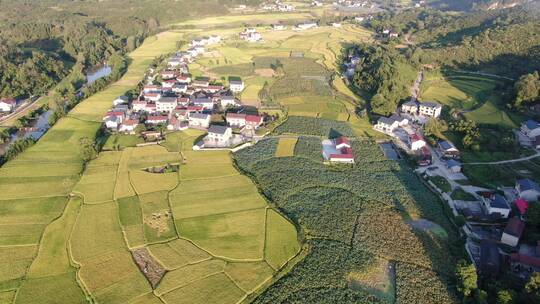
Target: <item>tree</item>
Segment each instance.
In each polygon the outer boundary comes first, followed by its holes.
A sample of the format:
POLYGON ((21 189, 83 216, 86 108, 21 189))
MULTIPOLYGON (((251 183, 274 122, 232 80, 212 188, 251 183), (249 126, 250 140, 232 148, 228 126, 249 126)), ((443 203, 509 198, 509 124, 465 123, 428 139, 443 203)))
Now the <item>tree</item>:
POLYGON ((517 300, 517 295, 515 291, 511 290, 499 290, 497 294, 497 304, 515 304, 517 300))
POLYGON ((534 103, 540 101, 540 76, 537 70, 535 72, 521 76, 514 86, 516 97, 515 101, 515 105, 518 107, 528 104, 534 103))
POLYGON ((477 275, 475 267, 471 264, 468 263, 464 260, 459 260, 457 267, 456 275, 458 279, 458 289, 463 295, 465 299, 473 295, 473 292, 478 289, 477 280, 477 275))
POLYGON ((96 145, 92 140, 87 137, 84 137, 79 139, 79 143, 81 151, 81 154, 84 161, 87 162, 97 157, 98 153, 96 145))
POLYGON ((536 226, 540 226, 540 204, 536 203, 532 204, 530 204, 527 210, 527 220, 532 224, 536 226))

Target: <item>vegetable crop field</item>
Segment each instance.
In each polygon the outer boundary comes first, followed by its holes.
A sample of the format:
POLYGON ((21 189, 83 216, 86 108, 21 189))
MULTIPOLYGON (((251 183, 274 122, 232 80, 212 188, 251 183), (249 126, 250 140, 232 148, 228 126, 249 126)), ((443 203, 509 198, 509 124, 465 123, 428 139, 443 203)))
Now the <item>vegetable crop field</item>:
MULTIPOLYGON (((453 254, 458 236, 448 219, 438 198, 430 193, 405 162, 387 160, 375 142, 367 140, 352 140, 352 147, 357 157, 355 166, 324 166, 320 153, 321 143, 318 137, 299 137, 295 147, 294 157, 276 157, 283 139, 271 138, 260 141, 254 146, 235 153, 235 158, 239 167, 253 176, 265 195, 269 198, 289 217, 303 229, 310 253, 286 275, 255 299, 255 303, 279 303, 300 301, 315 302, 319 301, 341 303, 384 303, 396 301, 402 303, 449 303, 457 300, 455 291, 451 286, 456 258, 453 254), (410 219, 434 222, 439 229, 415 229, 410 219), (423 281, 431 283, 423 289, 425 293, 416 292, 417 276, 421 276, 423 281)), ((314 123, 313 129, 324 129, 323 125, 314 123)))

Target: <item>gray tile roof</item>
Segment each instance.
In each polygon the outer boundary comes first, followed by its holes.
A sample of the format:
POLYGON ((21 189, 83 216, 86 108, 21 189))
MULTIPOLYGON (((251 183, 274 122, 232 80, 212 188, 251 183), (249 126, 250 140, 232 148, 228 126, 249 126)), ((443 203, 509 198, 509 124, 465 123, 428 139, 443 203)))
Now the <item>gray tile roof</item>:
POLYGON ((225 134, 228 128, 229 127, 218 125, 211 125, 208 130, 208 133, 212 133, 221 134, 221 135, 225 134))

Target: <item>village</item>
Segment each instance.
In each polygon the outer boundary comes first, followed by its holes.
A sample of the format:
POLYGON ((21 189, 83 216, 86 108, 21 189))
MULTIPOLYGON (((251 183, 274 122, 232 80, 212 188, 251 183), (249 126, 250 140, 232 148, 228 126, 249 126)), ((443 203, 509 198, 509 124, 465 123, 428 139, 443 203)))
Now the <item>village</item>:
MULTIPOLYGON (((527 210, 531 204, 540 204, 540 186, 537 181, 529 178, 516 179, 514 187, 500 187, 494 190, 471 185, 467 177, 462 171, 462 164, 460 160, 460 152, 450 140, 440 140, 434 145, 430 145, 423 135, 424 126, 430 119, 441 119, 442 105, 435 102, 417 100, 419 90, 415 88, 411 99, 399 106, 394 114, 388 117, 382 116, 374 124, 373 129, 388 136, 391 140, 380 144, 383 152, 390 159, 400 158, 402 154, 416 164, 415 172, 425 180, 426 185, 439 195, 450 208, 454 216, 463 220, 461 232, 466 238, 466 250, 478 273, 486 278, 495 277, 506 274, 521 283, 527 282, 533 273, 540 271, 540 242, 532 243, 528 240, 524 240, 527 217, 527 210)), ((540 147, 540 123, 533 120, 522 121, 521 127, 514 131, 518 144, 535 152, 531 157, 538 155, 540 147)), ((343 68, 345 77, 351 77, 360 58, 352 54, 345 63, 343 68)), ((420 73, 418 83, 424 75, 420 73)))
POLYGON ((189 72, 189 66, 197 57, 205 52, 204 46, 220 43, 221 37, 213 35, 196 39, 190 42, 190 48, 186 51, 180 52, 167 60, 165 69, 161 70, 158 75, 161 81, 154 81, 154 77, 149 77, 148 83, 144 85, 138 96, 132 100, 125 96, 120 96, 113 101, 113 106, 103 118, 106 127, 109 131, 130 134, 134 134, 138 131, 146 140, 157 142, 162 139, 165 131, 181 131, 189 128, 207 131, 208 135, 193 148, 226 148, 238 145, 251 140, 258 135, 256 131, 270 119, 252 109, 248 112, 235 95, 244 90, 244 83, 240 77, 229 77, 227 86, 207 77, 197 77, 193 80, 189 72))

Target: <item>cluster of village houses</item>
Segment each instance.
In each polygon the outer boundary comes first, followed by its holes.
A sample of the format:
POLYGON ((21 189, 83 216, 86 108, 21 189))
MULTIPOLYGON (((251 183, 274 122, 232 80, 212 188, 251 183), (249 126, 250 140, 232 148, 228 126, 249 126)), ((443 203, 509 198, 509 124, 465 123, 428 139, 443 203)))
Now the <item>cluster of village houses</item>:
POLYGON ((148 127, 162 126, 171 131, 184 130, 189 128, 205 130, 209 133, 197 147, 227 147, 238 144, 255 135, 255 131, 263 124, 263 116, 243 113, 240 101, 234 95, 244 90, 244 82, 239 78, 230 78, 227 86, 220 84, 214 83, 207 77, 199 77, 192 79, 189 73, 189 64, 193 62, 198 55, 205 53, 204 46, 217 43, 222 39, 218 36, 210 36, 192 40, 189 51, 179 52, 167 61, 167 67, 160 72, 161 80, 160 84, 149 83, 142 88, 138 97, 130 101, 125 95, 113 100, 113 106, 103 118, 106 127, 110 130, 123 133, 134 134, 137 126, 142 125, 148 127), (226 125, 212 124, 212 114, 225 115, 226 125), (240 134, 233 134, 233 128, 240 130, 240 134))
POLYGON ((295 10, 295 9, 294 5, 284 3, 278 0, 276 0, 276 1, 264 3, 260 6, 262 10, 271 11, 287 12, 291 12, 295 10))

